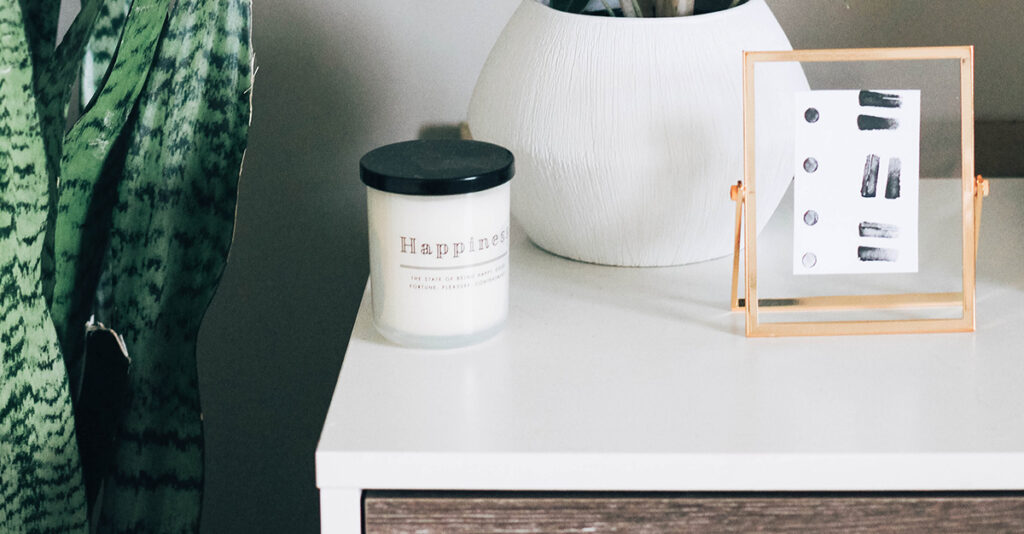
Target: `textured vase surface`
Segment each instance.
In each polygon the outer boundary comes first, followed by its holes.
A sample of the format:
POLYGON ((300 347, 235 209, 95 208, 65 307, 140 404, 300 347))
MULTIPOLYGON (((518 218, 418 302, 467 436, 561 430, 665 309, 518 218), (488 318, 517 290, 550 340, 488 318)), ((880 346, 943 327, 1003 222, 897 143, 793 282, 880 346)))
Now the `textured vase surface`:
MULTIPOLYGON (((517 175, 512 188, 512 213, 536 244, 552 253, 587 262, 626 266, 678 265, 710 259, 731 253, 735 206, 728 196, 729 186, 743 179, 742 89, 742 51, 747 50, 788 50, 792 47, 764 0, 753 0, 726 11, 687 17, 630 19, 568 14, 529 0, 523 0, 492 49, 475 88, 467 115, 473 138, 507 146, 516 156, 517 175)), ((758 131, 777 130, 777 135, 758 135, 757 160, 758 229, 764 226, 792 179, 793 112, 778 106, 756 106, 758 131)), ((798 64, 784 64, 757 72, 758 102, 768 94, 809 88, 798 64)))

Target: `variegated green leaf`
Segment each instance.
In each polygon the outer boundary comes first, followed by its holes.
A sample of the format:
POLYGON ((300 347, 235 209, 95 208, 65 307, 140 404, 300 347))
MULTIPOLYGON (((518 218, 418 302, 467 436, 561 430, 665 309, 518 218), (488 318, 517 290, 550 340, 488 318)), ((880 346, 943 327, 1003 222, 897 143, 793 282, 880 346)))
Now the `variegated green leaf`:
MULTIPOLYGON (((46 149, 46 170, 49 177, 50 209, 45 245, 43 249, 43 290, 48 305, 52 297, 56 269, 53 250, 56 210, 51 207, 57 204, 57 185, 63 146, 64 127, 67 122, 69 97, 79 69, 87 40, 96 21, 96 16, 104 0, 82 0, 81 9, 56 50, 46 58, 46 63, 37 65, 35 93, 43 144, 46 149)), ((36 7, 42 17, 42 9, 59 7, 59 1, 55 7, 50 0, 44 0, 44 4, 36 7)))
POLYGON ((169 0, 135 0, 126 23, 125 35, 107 81, 90 106, 65 136, 58 196, 55 236, 55 253, 56 271, 51 310, 62 348, 70 360, 82 353, 83 329, 91 309, 109 233, 111 212, 118 176, 103 172, 111 151, 120 137, 151 68, 167 13, 169 0))
POLYGON ((34 96, 32 55, 23 24, 22 11, 18 0, 0 0, 0 140, 0 252, 0 530, 6 533, 39 532, 85 532, 87 528, 85 499, 65 369, 43 291, 41 265, 50 201, 45 150, 34 96))
POLYGON ((120 41, 118 13, 128 0, 83 0, 81 13, 56 52, 48 45, 55 19, 56 0, 0 0, 0 137, 13 140, 9 149, 0 146, 0 263, 4 276, 0 286, 0 346, 3 350, 0 390, 0 530, 73 532, 85 528, 84 501, 61 348, 72 357, 81 353, 81 327, 92 303, 101 261, 105 256, 112 308, 108 320, 124 332, 135 360, 128 411, 118 437, 114 472, 106 482, 101 531, 132 532, 197 530, 202 478, 201 426, 195 368, 195 336, 222 270, 231 236, 237 178, 247 131, 251 66, 249 32, 251 6, 248 0, 178 0, 171 22, 163 28, 168 0, 134 0, 120 41), (68 93, 88 39, 87 78, 103 82, 78 123, 62 139, 68 93), (109 72, 103 54, 117 52, 109 72), (32 17, 30 26, 23 26, 22 5, 32 17), (136 108, 135 104, 145 79, 145 92, 136 108), (152 62, 160 38, 159 60, 152 62))
POLYGON ((178 0, 138 107, 113 219, 108 269, 113 288, 108 323, 124 336, 132 359, 128 408, 118 438, 113 473, 106 482, 100 530, 108 532, 176 532, 197 530, 203 477, 202 434, 195 355, 198 328, 223 270, 232 235, 237 184, 250 113, 251 60, 249 0, 178 0))
POLYGON ((56 45, 56 36, 61 0, 19 0, 25 19, 25 30, 32 57, 32 62, 35 67, 33 73, 37 79, 42 70, 38 67, 47 64, 52 56, 56 45))
POLYGON ((75 82, 87 41, 104 0, 82 0, 80 11, 57 48, 45 64, 37 65, 40 70, 37 76, 36 92, 43 138, 47 152, 47 160, 53 189, 50 193, 55 193, 55 184, 62 151, 62 139, 66 125, 70 91, 75 82))
MULTIPOLYGON (((87 44, 82 64, 82 72, 80 80, 79 99, 83 105, 88 105, 102 85, 120 43, 122 32, 133 0, 111 0, 105 2, 95 24, 92 35, 87 44)), ((93 311, 98 321, 107 322, 106 313, 109 299, 111 283, 108 271, 104 271, 98 283, 93 311)), ((122 150, 119 154, 110 157, 123 163, 124 155, 122 150)), ((109 169, 115 176, 120 177, 119 169, 109 169)), ((106 252, 109 256, 109 247, 106 252)))
POLYGON ((100 86, 112 61, 121 37, 122 30, 131 4, 131 0, 116 0, 104 2, 86 47, 82 65, 82 74, 80 84, 80 100, 84 105, 90 102, 100 86))

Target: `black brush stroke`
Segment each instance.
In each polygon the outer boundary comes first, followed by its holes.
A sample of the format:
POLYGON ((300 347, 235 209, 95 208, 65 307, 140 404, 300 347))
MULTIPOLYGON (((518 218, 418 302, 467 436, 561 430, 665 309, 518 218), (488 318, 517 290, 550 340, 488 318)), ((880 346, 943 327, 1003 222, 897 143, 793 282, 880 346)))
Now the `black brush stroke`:
POLYGON ((898 157, 894 157, 889 159, 888 175, 885 193, 885 198, 890 199, 895 199, 900 197, 900 189, 901 161, 898 157))
POLYGON ((880 159, 878 155, 870 154, 867 157, 864 169, 862 183, 861 196, 865 198, 872 198, 876 196, 877 179, 880 165, 880 159))
POLYGON ((865 262, 877 261, 894 262, 898 259, 898 250, 896 249, 875 247, 859 246, 858 249, 858 257, 860 261, 865 262))
POLYGON ((858 228, 859 237, 897 238, 899 236, 900 228, 896 225, 882 223, 866 222, 867 221, 859 223, 858 228))
POLYGON ((894 130, 899 128, 899 120, 892 118, 880 117, 869 115, 858 115, 857 121, 858 127, 862 131, 885 130, 894 130))
POLYGON ((859 106, 866 107, 900 108, 902 103, 900 95, 890 94, 865 90, 861 90, 859 94, 859 106))

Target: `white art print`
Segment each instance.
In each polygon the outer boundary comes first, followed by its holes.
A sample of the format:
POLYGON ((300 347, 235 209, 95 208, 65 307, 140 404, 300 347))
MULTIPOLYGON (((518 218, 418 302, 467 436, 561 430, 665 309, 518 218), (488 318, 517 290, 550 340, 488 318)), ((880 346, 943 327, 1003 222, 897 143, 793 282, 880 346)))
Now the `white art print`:
POLYGON ((796 128, 795 135, 794 235, 793 265, 794 274, 910 273, 918 271, 918 227, 920 112, 920 90, 820 90, 797 93, 795 99, 796 128))

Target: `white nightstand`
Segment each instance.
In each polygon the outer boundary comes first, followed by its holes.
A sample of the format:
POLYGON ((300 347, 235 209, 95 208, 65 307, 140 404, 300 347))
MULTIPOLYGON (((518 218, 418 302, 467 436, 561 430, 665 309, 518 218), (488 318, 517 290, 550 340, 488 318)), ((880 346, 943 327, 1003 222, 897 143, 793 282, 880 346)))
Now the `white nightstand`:
MULTIPOLYGON (((611 502, 678 497, 697 507, 706 498, 710 520, 726 496, 741 504, 722 513, 739 514, 759 497, 786 496, 785 505, 831 506, 842 492, 949 492, 938 496, 975 504, 1010 528, 1024 529, 1024 479, 1024 179, 996 179, 984 207, 977 281, 977 333, 770 339, 746 339, 743 314, 728 311, 731 258, 682 267, 634 269, 604 267, 573 262, 538 250, 518 231, 511 255, 512 306, 507 328, 494 339, 472 348, 444 351, 411 350, 389 344, 372 329, 368 293, 364 297, 315 457, 323 532, 359 533, 364 520, 364 490, 462 490, 536 492, 717 492, 712 494, 598 494, 611 502)), ((441 494, 372 494, 383 499, 412 497, 419 509, 465 497, 478 506, 503 494, 441 494)), ((958 181, 923 181, 922 201, 958 194, 958 181)), ((874 493, 860 496, 881 504, 936 494, 874 493)), ((588 495, 573 493, 558 506, 571 506, 588 495)), ((367 532, 375 532, 376 519, 367 517, 367 532)), ((538 499, 557 499, 560 494, 541 493, 538 499)), ((531 493, 515 493, 517 501, 529 500, 531 493)), ((945 508, 925 506, 925 515, 945 508)), ((422 531, 437 532, 424 520, 422 531)), ((921 220, 923 233, 933 221, 921 220)))

